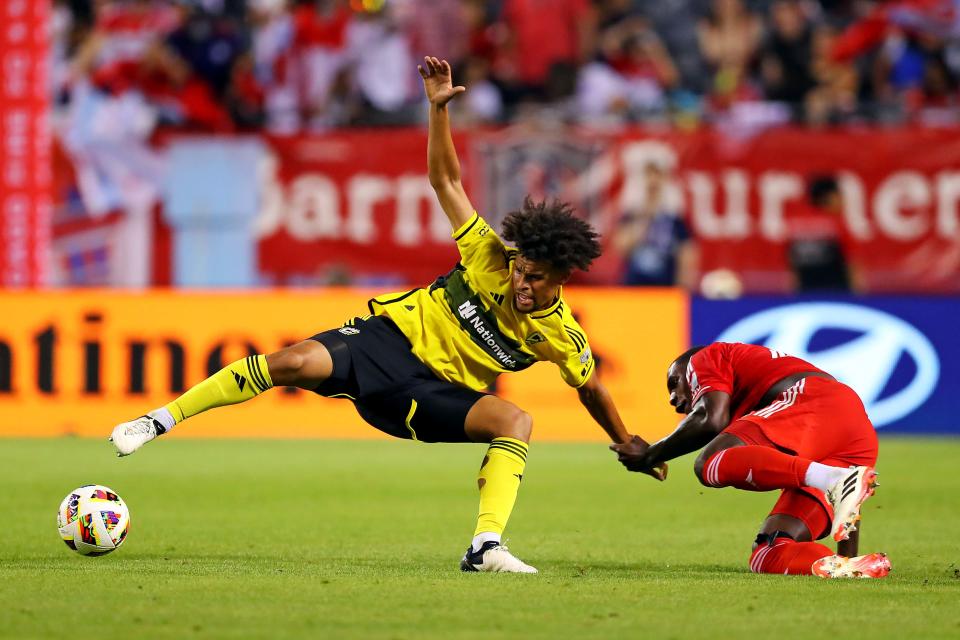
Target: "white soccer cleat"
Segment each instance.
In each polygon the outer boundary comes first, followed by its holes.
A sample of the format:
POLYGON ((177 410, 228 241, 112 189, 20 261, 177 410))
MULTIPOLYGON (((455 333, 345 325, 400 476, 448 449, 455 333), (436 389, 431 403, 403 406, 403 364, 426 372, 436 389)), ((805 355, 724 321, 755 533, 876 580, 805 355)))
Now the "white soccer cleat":
POLYGON ((130 455, 146 443, 167 431, 160 422, 148 416, 142 416, 132 421, 122 423, 115 427, 109 439, 115 447, 119 457, 130 455))
POLYGON ((478 551, 474 551, 470 546, 459 564, 462 572, 499 572, 522 573, 538 573, 537 569, 524 563, 509 552, 507 547, 495 541, 486 541, 478 551))
POLYGON ((831 533, 834 540, 838 542, 847 539, 852 532, 856 530, 857 523, 860 519, 860 508, 864 501, 874 494, 877 483, 877 472, 871 467, 865 466, 851 467, 849 473, 833 484, 826 493, 826 497, 830 502, 834 512, 831 533))
POLYGON ((838 555, 828 556, 815 561, 811 568, 813 575, 823 578, 882 578, 888 575, 891 570, 891 564, 889 558, 883 553, 874 553, 850 558, 838 555))

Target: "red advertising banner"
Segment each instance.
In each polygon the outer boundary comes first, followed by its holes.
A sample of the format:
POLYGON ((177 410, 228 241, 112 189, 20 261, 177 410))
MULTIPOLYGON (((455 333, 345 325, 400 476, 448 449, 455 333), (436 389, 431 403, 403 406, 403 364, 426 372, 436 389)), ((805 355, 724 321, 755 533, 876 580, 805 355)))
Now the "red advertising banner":
MULTIPOLYGON (((339 274, 350 274, 352 282, 375 283, 393 280, 404 283, 424 283, 451 269, 458 259, 451 237, 450 225, 438 204, 426 176, 426 135, 421 130, 387 130, 372 132, 333 132, 322 136, 271 139, 272 156, 265 171, 265 193, 263 209, 257 222, 260 239, 260 268, 284 284, 299 276, 315 283, 317 278, 338 282, 339 274)), ((466 138, 460 137, 456 142, 463 147, 466 138)))
MULTIPOLYGON (((623 213, 643 199, 644 168, 652 160, 673 169, 668 195, 684 215, 700 246, 700 272, 724 268, 738 273, 748 291, 782 292, 790 286, 784 241, 787 215, 803 202, 809 177, 825 173, 837 174, 844 197, 844 224, 852 242, 852 257, 868 291, 960 293, 960 129, 840 130, 777 130, 734 136, 711 130, 684 133, 507 130, 495 132, 461 132, 456 140, 463 164, 464 180, 475 206, 495 225, 527 195, 559 197, 572 202, 608 239, 623 213)), ((426 132, 422 130, 386 130, 373 132, 334 132, 325 136, 271 139, 272 157, 263 177, 267 197, 259 223, 261 269, 278 282, 331 280, 348 273, 362 282, 393 281, 420 284, 449 269, 456 260, 448 223, 436 203, 426 177, 426 132)), ((580 282, 612 284, 619 279, 623 260, 611 249, 580 282)))
POLYGON ((0 133, 0 287, 29 287, 45 284, 49 247, 51 204, 51 162, 48 114, 49 89, 47 79, 49 7, 49 0, 7 0, 0 4, 0 133))
POLYGON ((869 292, 960 292, 960 130, 916 129, 888 130, 778 130, 739 140, 716 132, 642 140, 622 140, 618 145, 621 156, 636 164, 638 157, 659 151, 676 159, 677 183, 686 214, 702 250, 702 272, 726 267, 739 273, 748 291, 782 292, 788 284, 784 239, 788 217, 805 200, 808 178, 822 174, 837 175, 844 205, 843 222, 850 241, 850 258, 869 292))

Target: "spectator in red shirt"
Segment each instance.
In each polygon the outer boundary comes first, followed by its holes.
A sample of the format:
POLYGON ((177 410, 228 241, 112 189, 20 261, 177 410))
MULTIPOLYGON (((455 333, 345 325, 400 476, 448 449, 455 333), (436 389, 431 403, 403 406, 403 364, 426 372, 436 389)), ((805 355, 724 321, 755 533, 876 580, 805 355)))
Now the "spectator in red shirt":
POLYGON ((794 277, 795 289, 799 292, 830 291, 842 292, 854 290, 854 277, 849 261, 849 241, 842 215, 843 209, 842 195, 836 179, 831 176, 813 176, 808 186, 808 202, 789 214, 786 219, 787 237, 787 258, 794 277))
POLYGON ((512 64, 504 81, 512 86, 520 100, 555 100, 573 93, 577 67, 593 52, 597 18, 588 0, 505 0, 503 20, 508 32, 507 47, 512 53, 512 64))

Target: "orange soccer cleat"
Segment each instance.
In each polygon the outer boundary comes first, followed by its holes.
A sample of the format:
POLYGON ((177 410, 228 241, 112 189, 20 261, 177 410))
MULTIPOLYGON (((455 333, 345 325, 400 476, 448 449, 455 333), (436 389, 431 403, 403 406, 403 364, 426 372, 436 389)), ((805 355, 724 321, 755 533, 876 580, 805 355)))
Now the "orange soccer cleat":
POLYGON ((834 540, 838 542, 847 539, 852 532, 856 530, 857 523, 860 519, 860 508, 864 501, 874 494, 877 484, 877 473, 872 467, 860 466, 851 468, 850 473, 839 480, 826 492, 826 497, 830 502, 834 512, 831 534, 834 540))
POLYGON ((891 562, 885 553, 872 553, 866 555, 850 558, 838 555, 827 556, 814 562, 811 568, 813 575, 823 578, 882 578, 888 575, 891 569, 891 562))

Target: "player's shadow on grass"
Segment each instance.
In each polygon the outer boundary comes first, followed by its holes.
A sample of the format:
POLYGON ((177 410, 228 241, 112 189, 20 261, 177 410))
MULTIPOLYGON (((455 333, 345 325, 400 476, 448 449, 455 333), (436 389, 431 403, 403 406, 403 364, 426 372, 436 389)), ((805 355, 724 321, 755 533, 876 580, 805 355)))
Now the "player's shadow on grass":
POLYGON ((459 573, 457 561, 448 561, 441 563, 418 556, 387 558, 380 556, 359 557, 333 554, 298 557, 229 553, 218 554, 172 551, 165 554, 117 556, 114 561, 125 565, 126 569, 147 574, 166 575, 213 575, 227 573, 237 576, 279 574, 306 576, 408 577, 413 573, 454 570, 459 573))
POLYGON ((688 577, 692 575, 741 575, 751 573, 746 566, 741 567, 728 565, 706 564, 692 564, 660 563, 649 561, 632 562, 612 561, 594 561, 571 563, 567 560, 560 560, 540 559, 541 570, 545 573, 561 572, 565 575, 570 575, 570 571, 576 577, 584 576, 611 575, 635 576, 639 574, 678 577, 688 577))
MULTIPOLYGON (((118 555, 113 560, 127 565, 129 569, 151 574, 182 574, 203 575, 227 572, 236 575, 260 575, 274 573, 295 575, 390 576, 409 577, 412 569, 416 573, 426 573, 454 571, 457 563, 430 561, 418 556, 399 558, 340 556, 335 554, 296 558, 228 553, 222 554, 170 552, 164 555, 118 555)), ((633 562, 594 560, 573 563, 567 558, 535 558, 534 562, 544 577, 577 578, 632 578, 636 577, 682 579, 695 577, 750 575, 749 567, 732 565, 663 563, 652 561, 633 562)))

